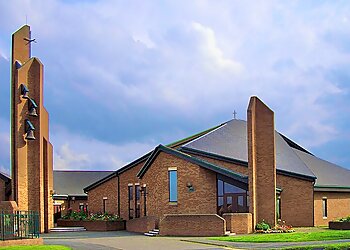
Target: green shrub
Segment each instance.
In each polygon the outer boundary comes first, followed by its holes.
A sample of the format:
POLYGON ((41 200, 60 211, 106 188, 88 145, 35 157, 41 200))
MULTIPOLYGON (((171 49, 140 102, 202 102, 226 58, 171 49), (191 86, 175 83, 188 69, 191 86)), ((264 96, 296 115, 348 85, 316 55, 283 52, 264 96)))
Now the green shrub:
POLYGON ((350 216, 342 218, 341 218, 335 221, 342 222, 350 222, 350 216))
POLYGON ((270 225, 263 220, 262 222, 256 224, 255 229, 256 230, 261 230, 266 231, 270 229, 271 228, 270 225))
POLYGON ((97 214, 91 213, 89 216, 88 213, 85 211, 73 211, 69 210, 67 214, 63 216, 62 215, 62 219, 73 220, 80 221, 78 220, 91 221, 121 221, 122 219, 116 215, 112 214, 104 213, 95 213, 97 214))

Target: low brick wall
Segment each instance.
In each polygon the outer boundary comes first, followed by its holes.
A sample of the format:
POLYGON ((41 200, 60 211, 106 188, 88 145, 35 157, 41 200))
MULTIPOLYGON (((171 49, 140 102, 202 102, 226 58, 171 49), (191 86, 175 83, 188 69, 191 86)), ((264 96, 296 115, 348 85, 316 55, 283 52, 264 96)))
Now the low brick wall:
POLYGON ((24 245, 43 245, 43 239, 41 238, 35 238, 33 239, 28 239, 14 240, 10 240, 0 241, 0 247, 15 246, 19 245, 23 246, 24 245))
POLYGON ((329 222, 329 229, 342 230, 350 230, 350 222, 331 222, 333 221, 329 222))
POLYGON ((14 201, 1 201, 0 204, 0 211, 8 212, 9 213, 13 213, 13 212, 18 210, 18 207, 16 202, 14 201))
POLYGON ((216 214, 167 214, 161 219, 160 224, 160 235, 179 236, 221 236, 225 234, 226 228, 226 223, 223 218, 216 214))
POLYGON ((129 220, 126 223, 126 230, 132 232, 144 233, 154 229, 157 228, 158 228, 159 220, 157 217, 153 216, 145 216, 143 217, 137 218, 129 220))
POLYGON ((81 221, 67 220, 59 219, 57 222, 57 226, 66 227, 83 227, 88 231, 114 231, 125 230, 125 221, 81 221))
POLYGON ((247 234, 252 233, 252 214, 250 213, 226 213, 222 215, 224 216, 223 217, 226 221, 226 229, 227 231, 231 231, 231 233, 242 234, 247 234))

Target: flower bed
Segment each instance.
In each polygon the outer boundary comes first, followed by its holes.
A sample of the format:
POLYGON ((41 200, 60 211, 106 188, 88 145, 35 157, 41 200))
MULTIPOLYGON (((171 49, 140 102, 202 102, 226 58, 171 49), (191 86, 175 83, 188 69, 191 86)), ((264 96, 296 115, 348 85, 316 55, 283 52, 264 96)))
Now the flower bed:
POLYGON ((269 227, 271 226, 263 220, 263 221, 257 224, 255 228, 255 233, 286 233, 295 232, 295 230, 290 225, 286 225, 285 221, 278 220, 278 224, 273 228, 269 227))
POLYGON ((330 221, 329 224, 329 229, 342 230, 350 230, 350 216, 347 217, 343 218, 342 218, 335 221, 330 221))
POLYGON ((68 227, 85 227, 86 230, 91 231, 110 231, 125 230, 125 221, 116 215, 105 213, 99 213, 95 214, 91 213, 90 215, 85 211, 77 211, 77 212, 69 210, 67 214, 57 221, 57 226, 68 227))

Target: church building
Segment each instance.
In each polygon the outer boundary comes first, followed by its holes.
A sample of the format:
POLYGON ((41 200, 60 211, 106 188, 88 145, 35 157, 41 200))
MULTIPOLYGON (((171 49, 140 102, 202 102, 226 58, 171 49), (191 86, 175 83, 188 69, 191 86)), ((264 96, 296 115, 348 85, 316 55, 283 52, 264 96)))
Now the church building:
POLYGON ((341 167, 319 158, 284 135, 275 130, 274 113, 258 97, 251 97, 247 112, 247 121, 235 119, 226 122, 190 137, 168 145, 159 145, 153 150, 84 189, 87 194, 90 212, 99 212, 104 211, 116 214, 127 221, 127 231, 146 232, 153 229, 159 229, 161 235, 223 235, 228 231, 235 233, 251 233, 257 223, 264 221, 273 226, 280 220, 296 227, 303 226, 307 227, 328 225, 328 221, 350 215, 350 170, 341 167))

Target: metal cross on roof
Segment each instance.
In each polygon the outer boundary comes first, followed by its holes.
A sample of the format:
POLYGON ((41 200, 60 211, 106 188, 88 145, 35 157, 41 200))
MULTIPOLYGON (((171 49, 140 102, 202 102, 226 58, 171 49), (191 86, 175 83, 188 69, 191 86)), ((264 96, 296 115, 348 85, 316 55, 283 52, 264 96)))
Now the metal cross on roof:
POLYGON ((235 120, 236 118, 237 112, 234 110, 233 114, 234 118, 235 120))

